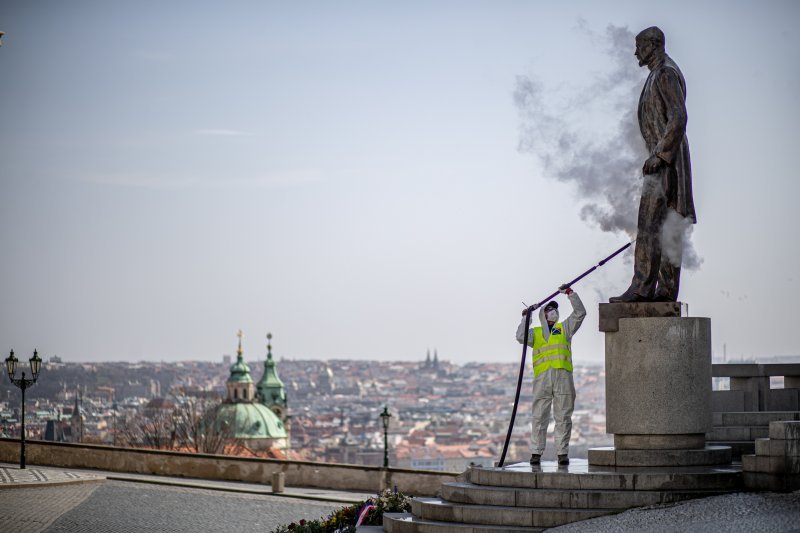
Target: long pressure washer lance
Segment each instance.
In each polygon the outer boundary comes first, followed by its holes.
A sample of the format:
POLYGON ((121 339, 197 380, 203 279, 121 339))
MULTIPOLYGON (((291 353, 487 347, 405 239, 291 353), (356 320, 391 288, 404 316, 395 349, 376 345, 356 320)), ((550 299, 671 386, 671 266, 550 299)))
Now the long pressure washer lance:
POLYGON ((632 245, 636 239, 634 239, 623 246, 574 279, 560 286, 558 290, 539 302, 527 307, 522 313, 525 317, 525 329, 517 388, 509 426, 501 457, 498 463, 498 467, 503 467, 512 433, 517 411, 520 394, 524 373, 529 331, 531 319, 531 313, 558 295, 560 291, 573 285, 609 261, 632 245))

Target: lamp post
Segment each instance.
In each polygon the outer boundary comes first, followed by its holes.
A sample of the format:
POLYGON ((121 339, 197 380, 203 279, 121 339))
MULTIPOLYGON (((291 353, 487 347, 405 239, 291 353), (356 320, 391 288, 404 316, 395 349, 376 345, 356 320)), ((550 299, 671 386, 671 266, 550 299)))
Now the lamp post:
POLYGON ((15 379, 16 368, 18 360, 14 355, 14 351, 11 350, 9 357, 5 359, 7 372, 12 383, 22 390, 21 428, 21 440, 20 463, 20 468, 25 470, 25 390, 37 382, 42 362, 36 350, 29 361, 32 375, 32 379, 26 379, 24 370, 20 379, 15 379))
POLYGON ((383 411, 380 415, 384 431, 384 460, 383 464, 384 468, 389 467, 388 450, 388 430, 390 419, 392 415, 388 411, 388 406, 385 406, 383 411))

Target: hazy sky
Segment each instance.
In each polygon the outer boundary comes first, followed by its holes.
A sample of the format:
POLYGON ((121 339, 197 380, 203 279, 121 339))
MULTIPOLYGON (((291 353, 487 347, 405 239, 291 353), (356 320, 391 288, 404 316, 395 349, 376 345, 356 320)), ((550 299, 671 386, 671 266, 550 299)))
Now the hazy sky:
MULTIPOLYGON (((532 304, 625 242, 625 236, 604 233, 581 220, 578 190, 549 177, 536 154, 518 151, 521 121, 513 96, 517 76, 535 76, 550 95, 573 95, 571 118, 605 94, 580 92, 614 68, 601 36, 610 24, 636 32, 656 23, 667 35, 667 50, 686 75, 697 223, 693 243, 703 262, 700 270, 684 273, 681 295, 693 316, 711 316, 714 354, 730 358, 800 354, 796 333, 800 287, 798 148, 800 144, 800 2, 389 2, 1 1, 0 29, 6 32, 0 52, 0 350, 12 349, 27 360, 33 348, 71 361, 213 359, 235 351, 236 329, 243 328, 246 357, 264 357, 265 333, 272 331, 276 355, 294 358, 420 359, 436 347, 441 359, 518 361, 519 347, 514 337, 523 300, 532 304)), ((576 287, 590 312, 574 343, 575 360, 602 361, 603 337, 597 330, 597 303, 626 289, 632 265, 619 259, 576 287)))

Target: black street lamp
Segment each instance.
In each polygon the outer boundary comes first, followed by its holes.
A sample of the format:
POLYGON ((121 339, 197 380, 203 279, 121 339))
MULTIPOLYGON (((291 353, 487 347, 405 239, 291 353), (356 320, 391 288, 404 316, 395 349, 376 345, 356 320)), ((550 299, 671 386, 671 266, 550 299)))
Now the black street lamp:
POLYGON ((389 466, 388 451, 388 430, 390 419, 392 415, 388 411, 388 406, 385 406, 383 411, 380 415, 384 431, 384 463, 383 465, 385 468, 389 466))
POLYGON ((29 361, 32 375, 32 379, 26 379, 24 370, 20 379, 15 379, 16 368, 18 360, 14 355, 14 351, 11 350, 9 357, 5 359, 7 372, 12 383, 22 390, 21 428, 21 440, 20 463, 20 468, 25 470, 25 390, 37 382, 42 362, 36 350, 29 361))

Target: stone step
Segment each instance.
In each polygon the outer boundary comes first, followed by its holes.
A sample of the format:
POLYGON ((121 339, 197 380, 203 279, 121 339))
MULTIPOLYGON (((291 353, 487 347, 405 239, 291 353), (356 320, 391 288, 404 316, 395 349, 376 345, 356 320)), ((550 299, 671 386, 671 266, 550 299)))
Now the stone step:
POLYGON ((742 462, 743 472, 755 472, 784 475, 792 474, 795 475, 800 475, 800 457, 795 456, 775 455, 743 455, 742 462))
POLYGON ((614 509, 579 509, 551 507, 536 507, 532 508, 522 507, 475 505, 456 503, 444 501, 438 498, 414 498, 411 502, 413 515, 422 519, 443 522, 469 523, 498 526, 529 527, 552 527, 613 513, 619 511, 614 509))
POLYGON ((766 491, 777 491, 788 492, 800 490, 800 475, 785 475, 756 472, 743 472, 745 485, 749 490, 766 491))
POLYGON ((478 485, 499 487, 574 490, 663 490, 742 490, 741 465, 660 468, 654 467, 632 471, 609 467, 590 466, 584 461, 573 460, 569 467, 558 467, 554 464, 544 463, 539 467, 533 467, 526 463, 519 463, 500 468, 489 468, 471 467, 468 473, 468 481, 478 485))
POLYGON ((590 465, 622 467, 646 467, 719 465, 731 463, 731 448, 724 446, 706 446, 702 449, 662 450, 652 449, 648 450, 635 450, 627 449, 619 450, 612 447, 593 448, 588 450, 588 458, 590 465))
POLYGON ((721 426, 715 427, 706 434, 706 441, 753 441, 758 438, 764 438, 769 436, 769 429, 767 425, 762 426, 721 426))
POLYGON ((768 426, 771 421, 783 421, 800 420, 800 411, 762 411, 760 412, 716 412, 712 414, 713 420, 713 426, 768 426))
POLYGON ((793 457, 800 456, 800 440, 795 440, 775 439, 766 438, 762 439, 757 439, 754 444, 754 455, 769 455, 774 456, 781 455, 793 457))
POLYGON ((755 442, 751 440, 747 440, 743 441, 707 441, 707 445, 714 446, 727 446, 731 448, 731 454, 732 460, 739 461, 741 460, 741 456, 745 454, 751 454, 755 453, 755 442))
POLYGON ((473 533, 537 533, 543 531, 544 528, 503 526, 496 526, 481 524, 459 523, 426 520, 414 516, 410 513, 385 513, 383 517, 385 533, 473 533))
POLYGON ((770 421, 768 437, 775 439, 796 440, 800 440, 800 421, 770 421))
POLYGON ((587 490, 583 489, 573 490, 490 487, 461 482, 443 483, 441 491, 442 499, 449 502, 482 505, 492 505, 520 507, 547 507, 592 509, 596 508, 607 509, 623 509, 676 502, 728 493, 734 491, 708 490, 657 491, 618 490, 587 490))

